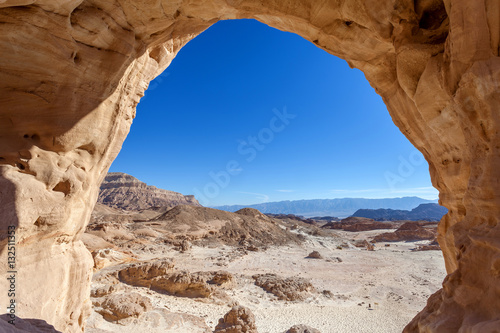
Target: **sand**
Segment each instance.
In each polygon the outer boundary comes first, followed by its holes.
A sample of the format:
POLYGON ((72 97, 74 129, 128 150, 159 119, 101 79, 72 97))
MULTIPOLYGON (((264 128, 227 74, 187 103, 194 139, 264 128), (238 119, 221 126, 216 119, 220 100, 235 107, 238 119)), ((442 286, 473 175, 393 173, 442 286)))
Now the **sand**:
MULTIPOLYGON (((225 270, 235 275, 236 285, 226 290, 227 299, 195 299, 171 296, 157 293, 146 288, 125 286, 127 291, 133 290, 149 297, 156 308, 176 313, 193 315, 202 319, 212 330, 219 320, 235 303, 249 308, 255 315, 257 328, 260 333, 284 332, 294 324, 305 324, 324 332, 377 332, 382 333, 401 332, 404 327, 424 306, 428 297, 439 289, 445 274, 443 258, 440 251, 410 251, 414 247, 427 242, 398 242, 386 247, 384 243, 377 243, 374 251, 356 248, 350 245, 354 239, 364 239, 389 230, 378 230, 365 232, 336 232, 340 237, 317 237, 304 234, 306 242, 302 245, 271 247, 264 251, 243 253, 230 246, 211 248, 193 246, 189 252, 166 251, 165 257, 175 258, 177 268, 193 272, 202 271, 225 270), (254 284, 251 276, 260 273, 274 273, 284 277, 295 276, 310 279, 317 291, 305 300, 298 302, 281 301, 254 284), (323 259, 305 258, 314 250, 319 251, 323 259), (348 248, 338 249, 343 242, 348 248)), ((93 313, 87 323, 86 333, 107 332, 169 332, 204 332, 202 328, 193 326, 189 320, 181 320, 172 327, 167 327, 159 321, 160 314, 154 312, 121 324, 107 322, 98 313, 93 313)))

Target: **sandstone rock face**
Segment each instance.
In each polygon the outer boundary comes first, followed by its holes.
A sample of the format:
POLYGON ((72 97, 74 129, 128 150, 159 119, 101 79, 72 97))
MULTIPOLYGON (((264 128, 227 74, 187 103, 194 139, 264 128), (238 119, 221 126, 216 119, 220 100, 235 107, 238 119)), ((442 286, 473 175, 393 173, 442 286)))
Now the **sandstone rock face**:
MULTIPOLYGON (((5 0, 0 2, 0 99, 1 103, 0 122, 0 276, 6 275, 8 225, 16 229, 17 310, 20 317, 42 319, 60 331, 69 332, 81 331, 89 311, 89 287, 93 261, 80 240, 98 196, 99 186, 128 133, 138 103, 150 81, 167 67, 182 46, 212 24, 223 19, 254 18, 273 27, 298 34, 364 72, 367 79, 384 100, 395 124, 424 155, 429 163, 433 185, 440 191, 440 203, 449 210, 440 223, 438 239, 445 257, 448 274, 441 291, 433 296, 426 307, 405 330, 426 332, 487 331, 499 326, 500 300, 500 182, 500 116, 498 112, 500 72, 500 4, 493 0, 345 0, 322 2, 310 0, 271 1, 243 0, 174 1, 102 0, 5 0)), ((9 287, 6 279, 0 279, 0 293, 5 296, 9 287)), ((0 306, 5 309, 8 298, 1 296, 0 306)))
POLYGON ((128 210, 141 210, 156 207, 173 207, 177 205, 188 205, 201 206, 193 195, 185 195, 175 192, 157 188, 146 184, 131 176, 124 173, 108 173, 100 187, 98 202, 110 207, 128 210))

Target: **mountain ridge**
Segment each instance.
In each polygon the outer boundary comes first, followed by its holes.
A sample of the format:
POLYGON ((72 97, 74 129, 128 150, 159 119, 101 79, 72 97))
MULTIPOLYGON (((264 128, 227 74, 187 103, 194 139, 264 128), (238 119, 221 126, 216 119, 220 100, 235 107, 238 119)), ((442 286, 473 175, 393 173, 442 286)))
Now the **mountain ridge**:
POLYGON ((379 221, 410 220, 413 221, 423 220, 434 221, 439 221, 448 210, 446 208, 434 203, 429 203, 425 204, 421 204, 417 207, 411 210, 378 209, 360 209, 351 216, 370 218, 379 221))
POLYGON ((388 209, 411 210, 421 204, 430 203, 437 203, 437 200, 430 200, 424 199, 414 196, 410 197, 373 199, 359 198, 316 199, 289 200, 249 205, 230 205, 216 206, 212 208, 233 212, 246 207, 256 209, 263 213, 280 214, 291 214, 300 215, 308 217, 315 216, 328 216, 346 217, 351 215, 360 209, 378 209, 383 208, 388 209))

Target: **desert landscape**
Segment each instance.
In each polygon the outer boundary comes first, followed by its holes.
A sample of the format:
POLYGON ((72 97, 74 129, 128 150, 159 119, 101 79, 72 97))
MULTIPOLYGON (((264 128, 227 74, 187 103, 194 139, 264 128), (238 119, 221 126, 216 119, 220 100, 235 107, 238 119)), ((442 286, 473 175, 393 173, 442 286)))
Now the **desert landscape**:
MULTIPOLYGON (((48 332, 52 326, 60 332, 150 330, 136 326, 140 322, 157 327, 175 322, 177 326, 160 330, 212 330, 222 332, 268 330, 264 317, 269 315, 275 324, 287 316, 295 320, 275 330, 305 324, 322 311, 316 308, 303 317, 294 314, 297 307, 331 302, 351 316, 325 316, 335 325, 371 325, 374 332, 392 326, 388 316, 370 322, 386 309, 389 314, 402 309, 405 322, 424 306, 405 328, 403 332, 499 332, 500 323, 500 117, 498 113, 500 97, 500 7, 498 1, 436 0, 346 1, 243 1, 32 0, 0 0, 0 106, 0 276, 1 305, 0 329, 9 332, 48 332), (157 211, 104 211, 111 207, 95 207, 100 186, 129 133, 139 103, 150 83, 167 69, 184 46, 218 21, 252 18, 277 29, 296 34, 359 71, 383 101, 394 124, 427 161, 432 185, 439 193, 439 204, 448 209, 437 228, 437 239, 442 251, 410 251, 421 243, 423 250, 435 247, 434 240, 398 243, 398 238, 412 233, 428 235, 431 224, 398 224, 399 232, 374 245, 374 251, 351 248, 352 239, 368 236, 367 244, 384 229, 348 232, 314 226, 326 235, 308 235, 309 226, 294 226, 250 210, 230 216, 188 204, 157 211), (365 273, 351 272, 364 283, 348 279, 319 283, 320 276, 337 279, 336 268, 349 272, 349 264, 364 257, 365 273), (260 255, 271 259, 275 254, 272 276, 241 271, 260 255), (304 277, 281 274, 280 266, 320 265, 332 270, 303 272, 304 277), (166 229, 176 212, 181 216, 201 216, 196 225, 179 225, 179 231, 166 229), (390 286, 401 291, 367 286, 377 274, 386 279, 397 273, 390 286), (174 306, 179 300, 221 313, 207 315, 174 306), (302 295, 301 302, 280 300, 287 284, 302 295), (271 247, 258 235, 281 230, 271 247), (346 301, 337 299, 339 288, 349 290, 349 283, 355 284, 346 301), (422 298, 415 310, 407 309, 410 295, 422 298), (397 259, 423 255, 420 269, 409 260, 397 259), (258 220, 261 234, 252 233, 247 224, 258 220), (267 302, 280 306, 258 309, 252 291, 261 305, 267 302), (387 267, 378 271, 370 265, 378 260, 387 267), (160 260, 149 266, 133 266, 149 260, 160 260), (168 310, 162 301, 175 296, 168 310), (249 287, 248 298, 237 290, 249 287), (426 269, 440 278, 428 279, 426 269), (191 291, 211 295, 196 298, 191 291), (218 262, 217 269, 213 274, 210 262, 218 262), (220 221, 207 229, 207 220, 220 221), (164 240, 162 247, 151 240, 164 240), (440 271, 444 259, 446 274, 440 271), (236 232, 235 220, 242 225, 236 232), (291 251, 286 257, 278 252, 291 251), (178 260, 187 255, 191 260, 178 260)), ((170 115, 183 113, 185 98, 178 109, 170 108, 173 98, 166 101, 170 115)), ((154 165, 155 150, 140 163, 154 165)), ((182 138, 163 141, 168 150, 182 138)), ((325 331, 322 318, 313 327, 325 331)))
POLYGON ((92 313, 87 322, 85 333, 118 332, 308 332, 399 332, 422 308, 429 297, 438 290, 445 275, 443 257, 435 240, 437 223, 425 221, 399 221, 381 222, 366 218, 352 217, 334 221, 332 217, 324 219, 307 219, 293 215, 263 214, 254 209, 244 208, 234 213, 203 207, 190 197, 187 203, 180 194, 150 187, 125 174, 110 174, 101 187, 101 194, 83 239, 94 260, 94 272, 91 289, 92 313), (153 208, 152 203, 165 205, 153 208))

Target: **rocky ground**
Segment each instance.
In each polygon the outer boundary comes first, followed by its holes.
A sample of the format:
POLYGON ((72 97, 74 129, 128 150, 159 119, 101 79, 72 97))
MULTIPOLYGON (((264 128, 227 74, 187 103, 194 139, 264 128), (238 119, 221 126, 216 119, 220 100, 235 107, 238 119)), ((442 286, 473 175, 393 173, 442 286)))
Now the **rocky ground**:
POLYGON ((389 222, 384 230, 378 221, 363 219, 349 219, 333 223, 290 216, 269 217, 250 209, 229 213, 202 207, 178 206, 168 211, 156 210, 128 212, 98 206, 83 240, 94 255, 95 267, 91 297, 93 312, 88 320, 85 333, 121 332, 257 332, 261 333, 286 332, 333 332, 401 332, 405 325, 423 308, 428 297, 439 289, 445 273, 442 255, 433 241, 435 234, 435 223, 421 222, 389 222))

